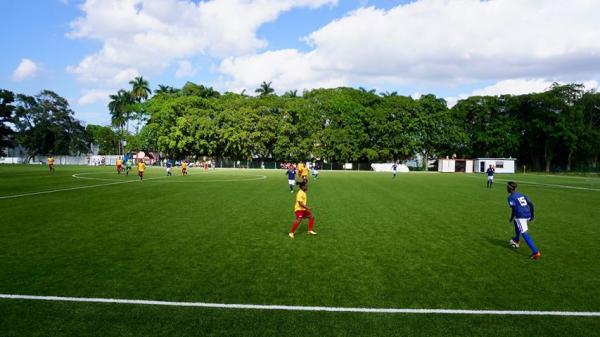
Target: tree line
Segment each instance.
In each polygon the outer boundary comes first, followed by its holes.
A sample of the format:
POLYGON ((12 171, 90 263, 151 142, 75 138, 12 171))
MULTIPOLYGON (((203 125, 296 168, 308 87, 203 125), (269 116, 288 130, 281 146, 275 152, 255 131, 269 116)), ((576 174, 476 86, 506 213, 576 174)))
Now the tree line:
POLYGON ((554 85, 545 92, 524 95, 476 96, 461 100, 449 109, 444 99, 431 95, 414 98, 387 92, 378 94, 372 90, 349 88, 315 89, 298 94, 295 90, 277 96, 270 83, 263 82, 252 97, 245 93, 219 92, 209 87, 188 82, 181 88, 160 85, 151 98, 148 82, 139 77, 130 82, 131 90, 121 90, 110 97, 111 127, 91 125, 84 128, 75 120, 66 100, 47 90, 34 97, 15 95, 10 101, 10 92, 3 90, 0 103, 0 128, 2 141, 13 140, 34 152, 59 154, 85 151, 86 144, 94 143, 107 153, 132 150, 156 151, 175 159, 205 156, 238 160, 254 160, 292 161, 312 159, 336 162, 368 162, 405 160, 421 154, 424 167, 427 159, 455 154, 465 158, 488 157, 518 157, 519 163, 540 171, 597 169, 600 155, 600 93, 587 91, 580 84, 554 85), (34 137, 37 124, 47 130, 52 130, 52 136, 34 137), (136 121, 136 131, 129 131, 129 121, 136 121), (126 146, 121 150, 122 140, 126 140, 126 146))

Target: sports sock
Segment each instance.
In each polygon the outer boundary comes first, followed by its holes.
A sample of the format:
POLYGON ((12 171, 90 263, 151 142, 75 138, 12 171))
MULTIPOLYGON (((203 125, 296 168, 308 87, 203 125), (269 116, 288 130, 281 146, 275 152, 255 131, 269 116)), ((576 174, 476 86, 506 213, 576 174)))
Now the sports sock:
POLYGON ((520 233, 521 235, 519 228, 516 223, 517 222, 514 222, 515 232, 515 236, 513 237, 513 241, 517 243, 521 240, 518 239, 520 238, 520 233))
POLYGON ((295 220, 292 227, 290 231, 291 233, 295 233, 295 232, 299 225, 301 221, 301 219, 296 219, 298 220, 295 220))
POLYGON ((313 230, 313 226, 315 221, 315 218, 313 217, 311 217, 308 224, 308 230, 311 231, 313 230))
POLYGON ((529 233, 522 233, 522 235, 527 244, 532 251, 533 254, 535 254, 539 251, 538 250, 534 244, 532 238, 527 234, 529 233))

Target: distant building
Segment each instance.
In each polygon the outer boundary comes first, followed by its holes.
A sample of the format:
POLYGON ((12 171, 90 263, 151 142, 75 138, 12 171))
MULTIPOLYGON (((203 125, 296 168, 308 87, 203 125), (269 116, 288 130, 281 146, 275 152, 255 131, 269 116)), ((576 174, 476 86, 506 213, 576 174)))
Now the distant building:
POLYGON ((453 173, 457 172, 461 173, 473 173, 474 162, 472 159, 440 158, 438 161, 438 172, 449 173, 453 173))
POLYGON ((479 172, 481 173, 485 172, 491 164, 495 169, 495 173, 515 173, 515 163, 516 159, 512 158, 475 158, 475 172, 479 172))

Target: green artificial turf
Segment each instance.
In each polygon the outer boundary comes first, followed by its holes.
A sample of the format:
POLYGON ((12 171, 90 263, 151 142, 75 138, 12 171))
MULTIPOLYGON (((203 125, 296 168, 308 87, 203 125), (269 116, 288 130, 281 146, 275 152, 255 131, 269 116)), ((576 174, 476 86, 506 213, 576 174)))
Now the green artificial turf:
MULTIPOLYGON (((389 173, 321 171, 319 180, 309 182, 308 203, 316 217, 317 238, 306 234, 306 221, 300 227, 294 240, 286 237, 293 220, 294 194, 290 194, 284 170, 218 170, 212 173, 193 168, 188 176, 165 177, 163 169, 149 168, 142 183, 134 174, 118 176, 112 167, 57 166, 53 174, 41 166, 0 166, 0 293, 38 295, 226 303, 348 307, 507 310, 600 311, 600 178, 538 175, 497 175, 496 187, 486 190, 484 175, 421 173, 400 174, 394 180, 389 173), (516 251, 506 246, 513 233, 504 183, 510 179, 520 182, 519 191, 529 196, 536 207, 536 221, 530 224, 530 234, 543 255, 541 260, 531 262, 526 244, 516 251)), ((459 335, 504 336, 515 333, 544 336, 589 336, 598 332, 600 317, 560 317, 294 312, 79 303, 0 299, 0 334, 10 336, 35 335, 96 335, 100 336, 199 335, 314 336, 459 335)))

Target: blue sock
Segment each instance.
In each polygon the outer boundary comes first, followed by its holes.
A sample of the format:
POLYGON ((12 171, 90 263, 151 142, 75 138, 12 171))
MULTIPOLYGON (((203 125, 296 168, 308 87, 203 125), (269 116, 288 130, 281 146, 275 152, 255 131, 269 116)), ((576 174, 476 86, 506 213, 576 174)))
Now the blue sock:
POLYGON ((532 251, 533 254, 535 254, 539 251, 538 250, 535 246, 533 242, 533 241, 528 234, 529 233, 522 233, 522 235, 527 244, 532 251))
POLYGON ((512 222, 514 223, 515 231, 515 236, 513 237, 513 241, 517 243, 521 240, 519 240, 520 236, 520 233, 521 235, 519 228, 516 223, 517 222, 512 222))

